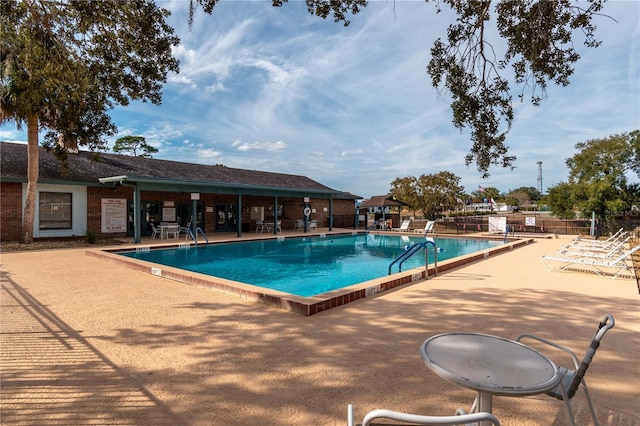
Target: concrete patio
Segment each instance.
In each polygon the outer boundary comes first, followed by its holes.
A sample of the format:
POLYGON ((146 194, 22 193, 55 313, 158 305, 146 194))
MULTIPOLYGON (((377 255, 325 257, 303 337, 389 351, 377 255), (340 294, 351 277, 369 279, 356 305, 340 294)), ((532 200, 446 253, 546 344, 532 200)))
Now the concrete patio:
MULTIPOLYGON (((353 403, 358 420, 366 411, 381 407, 423 414, 445 415, 472 404, 474 393, 438 377, 425 366, 417 350, 429 336, 450 331, 474 331, 512 338, 523 332, 532 332, 575 349, 581 358, 601 317, 611 312, 617 325, 606 335, 586 378, 602 425, 640 425, 637 405, 640 400, 640 301, 636 279, 608 279, 592 274, 549 272, 539 259, 566 244, 571 237, 536 240, 533 244, 418 282, 309 317, 250 302, 210 290, 189 286, 85 256, 85 249, 56 250, 2 253, 0 423, 9 425, 98 424, 123 425, 346 425, 346 404, 353 403)), ((543 396, 520 398, 495 397, 494 412, 504 425, 567 425, 564 403, 543 396)), ((591 424, 584 394, 580 391, 572 402, 581 426, 591 424)), ((557 363, 568 363, 563 357, 553 357, 557 363)))

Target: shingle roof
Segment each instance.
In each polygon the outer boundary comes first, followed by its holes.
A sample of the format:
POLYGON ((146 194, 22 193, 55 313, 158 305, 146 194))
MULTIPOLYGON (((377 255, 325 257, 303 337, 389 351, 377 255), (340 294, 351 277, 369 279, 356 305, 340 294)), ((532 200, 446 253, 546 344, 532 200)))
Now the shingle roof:
MULTIPOLYGON (((40 161, 39 182, 46 183, 52 182, 59 183, 66 182, 80 183, 88 185, 99 185, 98 179, 119 176, 126 176, 131 179, 155 179, 176 182, 219 184, 229 187, 237 186, 257 186, 278 189, 323 192, 342 195, 346 194, 321 184, 305 176, 232 168, 224 166, 214 166, 115 154, 99 153, 99 161, 94 161, 92 152, 84 151, 69 155, 69 174, 64 176, 60 162, 54 155, 40 146, 40 161)), ((27 181, 27 145, 0 141, 0 180, 27 181)))
POLYGON ((366 200, 360 204, 360 207, 388 207, 386 206, 397 207, 406 206, 407 204, 399 200, 394 200, 392 195, 386 195, 382 196, 373 196, 368 200, 366 200))

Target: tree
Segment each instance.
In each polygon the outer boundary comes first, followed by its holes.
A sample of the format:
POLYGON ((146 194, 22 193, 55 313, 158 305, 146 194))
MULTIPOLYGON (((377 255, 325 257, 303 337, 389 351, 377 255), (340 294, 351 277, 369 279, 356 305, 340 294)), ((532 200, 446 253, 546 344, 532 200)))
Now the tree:
POLYGON ((145 137, 139 136, 125 136, 117 139, 113 148, 113 151, 117 153, 129 153, 134 156, 138 156, 147 158, 151 158, 153 153, 157 153, 158 149, 146 143, 145 137), (138 155, 138 150, 141 153, 138 155))
POLYGON ((492 199, 499 198, 500 192, 496 187, 479 187, 477 191, 473 191, 471 195, 472 195, 473 199, 479 202, 484 202, 486 199, 488 203, 492 199))
POLYGON ((640 155, 640 130, 636 130, 629 133, 614 135, 601 139, 594 139, 578 143, 574 146, 579 152, 565 161, 569 169, 569 181, 573 183, 590 183, 606 179, 618 188, 627 184, 626 171, 633 171, 640 177, 640 168, 638 164, 638 159, 640 155))
POLYGON ((420 210, 424 217, 433 219, 441 215, 444 210, 450 210, 455 209, 462 200, 464 188, 459 185, 460 178, 454 174, 450 172, 443 171, 436 174, 422 175, 419 177, 398 178, 393 181, 391 193, 396 194, 396 193, 411 194, 407 197, 401 200, 408 203, 412 211, 420 210))
MULTIPOLYGON (((480 1, 436 0, 436 12, 440 11, 441 4, 448 4, 458 14, 457 23, 449 25, 446 37, 437 39, 431 49, 431 58, 427 67, 433 86, 450 95, 454 127, 470 129, 472 146, 465 159, 467 165, 475 162, 478 170, 487 178, 490 165, 512 167, 516 157, 507 154, 506 136, 512 124, 514 116, 511 82, 505 75, 512 75, 513 83, 521 88, 517 97, 522 101, 528 96, 533 105, 538 106, 546 95, 547 83, 552 82, 558 85, 567 86, 574 71, 573 67, 580 57, 574 48, 576 34, 583 34, 586 47, 597 47, 601 43, 595 39, 596 26, 592 23, 593 17, 599 15, 606 0, 590 0, 580 3, 569 0, 540 0, 480 1), (490 39, 493 33, 507 42, 504 51, 499 53, 499 41, 490 39), (493 13, 495 17, 495 29, 489 28, 493 13)), ((358 14, 367 4, 366 0, 305 0, 309 12, 322 18, 333 17, 334 21, 349 25, 348 14, 358 14)), ((219 0, 190 0, 191 17, 197 3, 201 5, 206 13, 211 13, 219 0)), ((288 0, 272 0, 273 6, 281 7, 288 0)))
POLYGON ((521 196, 515 194, 525 194, 527 200, 520 200, 526 203, 532 202, 539 201, 541 197, 540 191, 534 187, 522 187, 509 191, 509 195, 512 195, 520 199, 521 196))
POLYGON ((637 160, 639 156, 640 136, 640 131, 636 130, 630 133, 615 135, 601 139, 594 139, 576 144, 576 149, 581 150, 565 161, 569 169, 569 182, 575 185, 574 190, 574 199, 580 212, 583 217, 589 217, 593 211, 599 217, 605 217, 618 214, 631 209, 630 200, 624 198, 624 194, 629 192, 627 173, 635 171, 638 176, 637 160))
POLYGON ((461 201, 463 195, 464 189, 460 184, 460 177, 448 171, 444 171, 436 174, 422 175, 417 179, 417 191, 420 196, 420 208, 424 216, 428 218, 434 219, 443 214, 444 211, 457 209, 461 201))
POLYGON ((567 203, 571 202, 571 210, 579 212, 582 217, 590 217, 593 211, 599 217, 605 218, 630 211, 632 202, 637 199, 637 184, 629 185, 627 176, 634 171, 640 178, 640 169, 637 164, 640 156, 640 131, 636 130, 631 132, 577 143, 575 148, 580 151, 565 161, 569 169, 569 181, 550 188, 550 194, 555 201, 550 204, 554 213, 566 213, 568 209, 567 203), (564 196, 567 200, 558 200, 564 196), (553 207, 556 203, 557 210, 553 207))
POLYGON ((417 204, 419 204, 418 195, 416 191, 416 177, 405 177, 403 178, 396 178, 391 183, 390 193, 397 199, 407 204, 410 211, 415 214, 417 204))
POLYGON ((568 183, 562 182, 550 188, 549 189, 548 193, 545 197, 545 201, 549 206, 553 214, 558 217, 564 219, 574 219, 575 217, 573 194, 573 187, 568 183))
POLYGON ((178 61, 171 56, 171 47, 177 45, 179 41, 165 21, 169 11, 157 7, 153 0, 126 1, 122 0, 84 1, 4 0, 0 20, 2 47, 0 55, 0 122, 14 121, 17 127, 27 126, 28 150, 28 180, 21 237, 22 242, 32 242, 39 158, 38 135, 39 129, 49 129, 46 140, 59 153, 66 154, 68 148, 76 149, 78 145, 88 146, 93 150, 105 149, 106 143, 103 136, 115 134, 116 130, 106 112, 116 104, 127 105, 132 100, 150 101, 156 104, 161 103, 161 89, 169 71, 179 72, 178 61))

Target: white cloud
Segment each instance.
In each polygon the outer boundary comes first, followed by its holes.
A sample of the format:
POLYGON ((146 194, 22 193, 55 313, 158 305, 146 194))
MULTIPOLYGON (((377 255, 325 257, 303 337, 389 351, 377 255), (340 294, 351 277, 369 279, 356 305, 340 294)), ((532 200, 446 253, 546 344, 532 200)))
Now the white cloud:
POLYGON ((198 149, 197 152, 199 158, 199 162, 201 162, 213 164, 213 162, 218 160, 222 158, 222 153, 212 148, 207 149, 198 149))
MULTIPOLYGON (((161 151, 155 157, 175 160, 306 175, 326 185, 368 197, 386 193, 393 178, 450 171, 458 175, 469 192, 480 184, 505 190, 522 186, 537 186, 537 161, 543 161, 544 186, 564 181, 568 172, 564 160, 573 154, 575 143, 640 128, 638 48, 640 3, 635 1, 607 1, 604 11, 617 19, 618 23, 603 17, 596 22, 603 46, 589 50, 578 41, 574 44, 582 57, 568 87, 550 86, 547 98, 538 109, 527 103, 515 103, 516 117, 506 142, 512 154, 518 157, 515 170, 491 168, 490 184, 482 180, 474 165, 465 166, 464 157, 471 147, 468 129, 454 129, 447 95, 439 96, 426 72, 430 48, 435 38, 444 36, 448 24, 454 22, 450 11, 436 14, 433 2, 371 2, 347 27, 307 14, 305 2, 289 2, 275 9, 267 2, 219 2, 212 17, 199 12, 190 31, 187 25, 188 4, 181 0, 161 3, 173 12, 170 21, 183 43, 174 50, 181 63, 181 72, 166 82, 162 106, 139 102, 113 110, 112 118, 120 130, 118 137, 128 134, 143 136, 161 151)), ((10 139, 20 139, 18 131, 10 139)))
POLYGON ((240 140, 236 140, 232 145, 234 147, 239 151, 257 151, 276 152, 284 150, 287 146, 284 142, 280 141, 272 142, 261 142, 245 143, 240 140))

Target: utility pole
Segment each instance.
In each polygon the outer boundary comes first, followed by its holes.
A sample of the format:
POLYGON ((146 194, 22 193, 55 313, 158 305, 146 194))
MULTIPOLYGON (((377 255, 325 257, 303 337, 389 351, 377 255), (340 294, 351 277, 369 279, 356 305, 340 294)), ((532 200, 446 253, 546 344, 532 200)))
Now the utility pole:
POLYGON ((538 171, 537 182, 538 190, 542 196, 543 192, 543 188, 542 169, 542 161, 537 161, 536 163, 538 166, 538 171))

